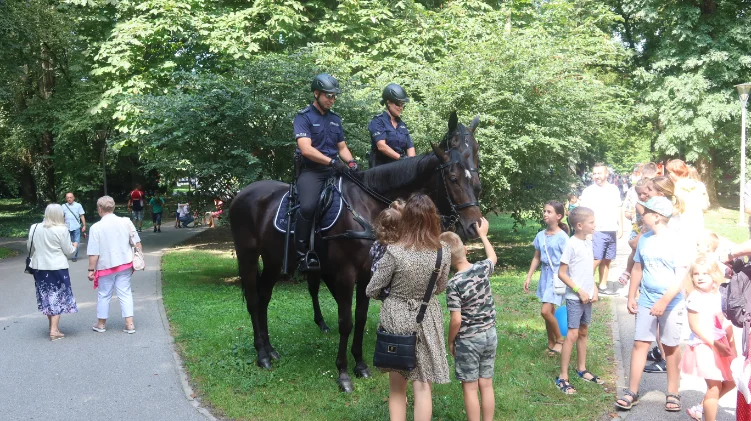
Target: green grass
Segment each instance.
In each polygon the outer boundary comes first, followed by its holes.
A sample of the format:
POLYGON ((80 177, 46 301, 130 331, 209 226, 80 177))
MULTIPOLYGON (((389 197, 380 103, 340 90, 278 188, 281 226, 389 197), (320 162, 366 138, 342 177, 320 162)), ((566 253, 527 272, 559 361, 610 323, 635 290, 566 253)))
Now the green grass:
POLYGON ((705 228, 713 231, 719 235, 727 238, 736 243, 740 243, 749 239, 749 231, 745 222, 748 218, 744 218, 744 226, 738 226, 739 218, 738 210, 733 210, 725 208, 714 208, 705 213, 705 228))
POLYGON ((0 199, 0 237, 7 237, 20 238, 28 236, 29 228, 32 224, 39 222, 43 219, 43 212, 21 204, 21 199, 0 199))
MULTIPOLYGON (((335 302, 322 287, 321 302, 323 314, 332 330, 330 334, 322 334, 313 322, 311 302, 304 283, 289 282, 276 284, 269 311, 271 341, 282 356, 270 372, 256 367, 251 323, 236 282, 237 263, 230 253, 176 250, 165 255, 162 262, 164 302, 176 342, 195 387, 205 403, 232 420, 388 420, 388 377, 371 367, 373 379, 355 379, 355 391, 348 396, 339 392, 336 383, 335 359, 338 340, 335 302)), ((514 233, 509 218, 494 216, 492 233, 502 260, 509 269, 497 271, 491 280, 496 299, 499 343, 495 368, 496 420, 538 420, 547 419, 588 420, 599 419, 612 405, 614 381, 609 303, 597 302, 590 334, 589 369, 605 378, 611 386, 607 389, 575 379, 576 374, 571 370, 572 383, 580 392, 575 396, 565 396, 554 387, 553 381, 559 370, 557 359, 545 356, 546 338, 537 298, 522 291, 524 276, 532 255, 530 246, 507 244, 530 244, 536 231, 529 226, 514 233)), ((453 380, 450 384, 434 386, 433 400, 435 420, 466 420, 460 383, 453 380)), ((371 363, 380 303, 371 301, 364 343, 365 360, 371 363)), ((453 378, 453 361, 449 356, 449 362, 453 378)), ((439 298, 445 306, 445 295, 439 298)), ((349 354, 351 370, 354 363, 349 354)))
POLYGON ((3 247, 0 247, 0 260, 6 258, 15 256, 19 253, 15 250, 3 247))

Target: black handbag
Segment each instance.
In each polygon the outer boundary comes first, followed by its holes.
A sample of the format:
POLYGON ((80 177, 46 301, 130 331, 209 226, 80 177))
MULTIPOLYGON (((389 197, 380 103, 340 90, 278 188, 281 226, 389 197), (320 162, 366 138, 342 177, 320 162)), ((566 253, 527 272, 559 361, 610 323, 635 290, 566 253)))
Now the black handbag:
POLYGON ((30 246, 28 255, 26 259, 26 266, 24 272, 28 274, 34 274, 35 270, 30 267, 31 260, 31 256, 36 228, 38 227, 38 224, 36 224, 33 231, 31 239, 31 244, 30 246))
MULTIPOLYGON (((376 343, 374 355, 373 365, 378 368, 387 369, 392 369, 404 371, 411 371, 415 369, 417 364, 416 352, 417 338, 417 333, 413 332, 410 334, 401 334, 391 333, 385 330, 379 325, 376 335, 376 343)), ((416 320, 418 325, 422 322, 439 273, 442 257, 442 249, 439 248, 437 253, 436 264, 422 301, 416 320)))

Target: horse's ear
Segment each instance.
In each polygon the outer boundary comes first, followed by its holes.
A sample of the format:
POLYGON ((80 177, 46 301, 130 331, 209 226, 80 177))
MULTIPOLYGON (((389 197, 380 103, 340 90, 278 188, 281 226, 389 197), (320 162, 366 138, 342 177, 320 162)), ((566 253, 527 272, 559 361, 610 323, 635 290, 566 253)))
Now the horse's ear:
POLYGON ((458 125, 458 117, 456 111, 452 111, 452 112, 449 119, 448 126, 448 134, 453 133, 456 129, 458 125))
POLYGON ((449 162, 450 158, 450 156, 443 151, 440 147, 432 143, 431 142, 431 146, 433 150, 433 151, 440 160, 445 163, 449 162))
POLYGON ((474 133, 480 122, 480 120, 479 116, 476 116, 472 121, 469 128, 470 132, 474 133))

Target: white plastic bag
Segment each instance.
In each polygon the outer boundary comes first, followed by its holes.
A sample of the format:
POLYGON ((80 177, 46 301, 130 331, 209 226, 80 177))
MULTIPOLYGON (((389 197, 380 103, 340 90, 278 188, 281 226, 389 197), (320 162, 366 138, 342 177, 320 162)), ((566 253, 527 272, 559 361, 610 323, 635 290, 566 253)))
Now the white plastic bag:
POLYGON ((744 396, 746 403, 751 403, 751 392, 748 385, 751 378, 751 365, 747 365, 746 362, 745 357, 739 356, 734 359, 731 364, 731 370, 734 382, 735 381, 738 391, 744 396))

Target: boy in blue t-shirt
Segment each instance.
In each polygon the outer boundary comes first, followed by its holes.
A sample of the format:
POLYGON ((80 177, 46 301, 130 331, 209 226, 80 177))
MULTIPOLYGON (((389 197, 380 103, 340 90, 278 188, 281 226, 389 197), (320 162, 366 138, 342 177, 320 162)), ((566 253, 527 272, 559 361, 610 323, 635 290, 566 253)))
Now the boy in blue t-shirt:
POLYGON ((656 340, 658 327, 660 331, 660 341, 664 347, 667 364, 668 390, 665 407, 666 411, 675 412, 682 410, 678 393, 679 381, 679 364, 681 356, 679 346, 684 315, 684 307, 683 297, 680 292, 682 280, 689 262, 690 254, 683 249, 681 241, 667 225, 673 211, 673 205, 667 197, 655 196, 644 202, 637 203, 644 208, 643 219, 644 227, 652 231, 642 235, 637 246, 628 298, 628 312, 636 315, 633 348, 630 368, 629 387, 622 398, 616 400, 616 407, 628 411, 639 399, 638 388, 651 343, 656 340), (640 293, 638 303, 636 299, 637 289, 640 293))

